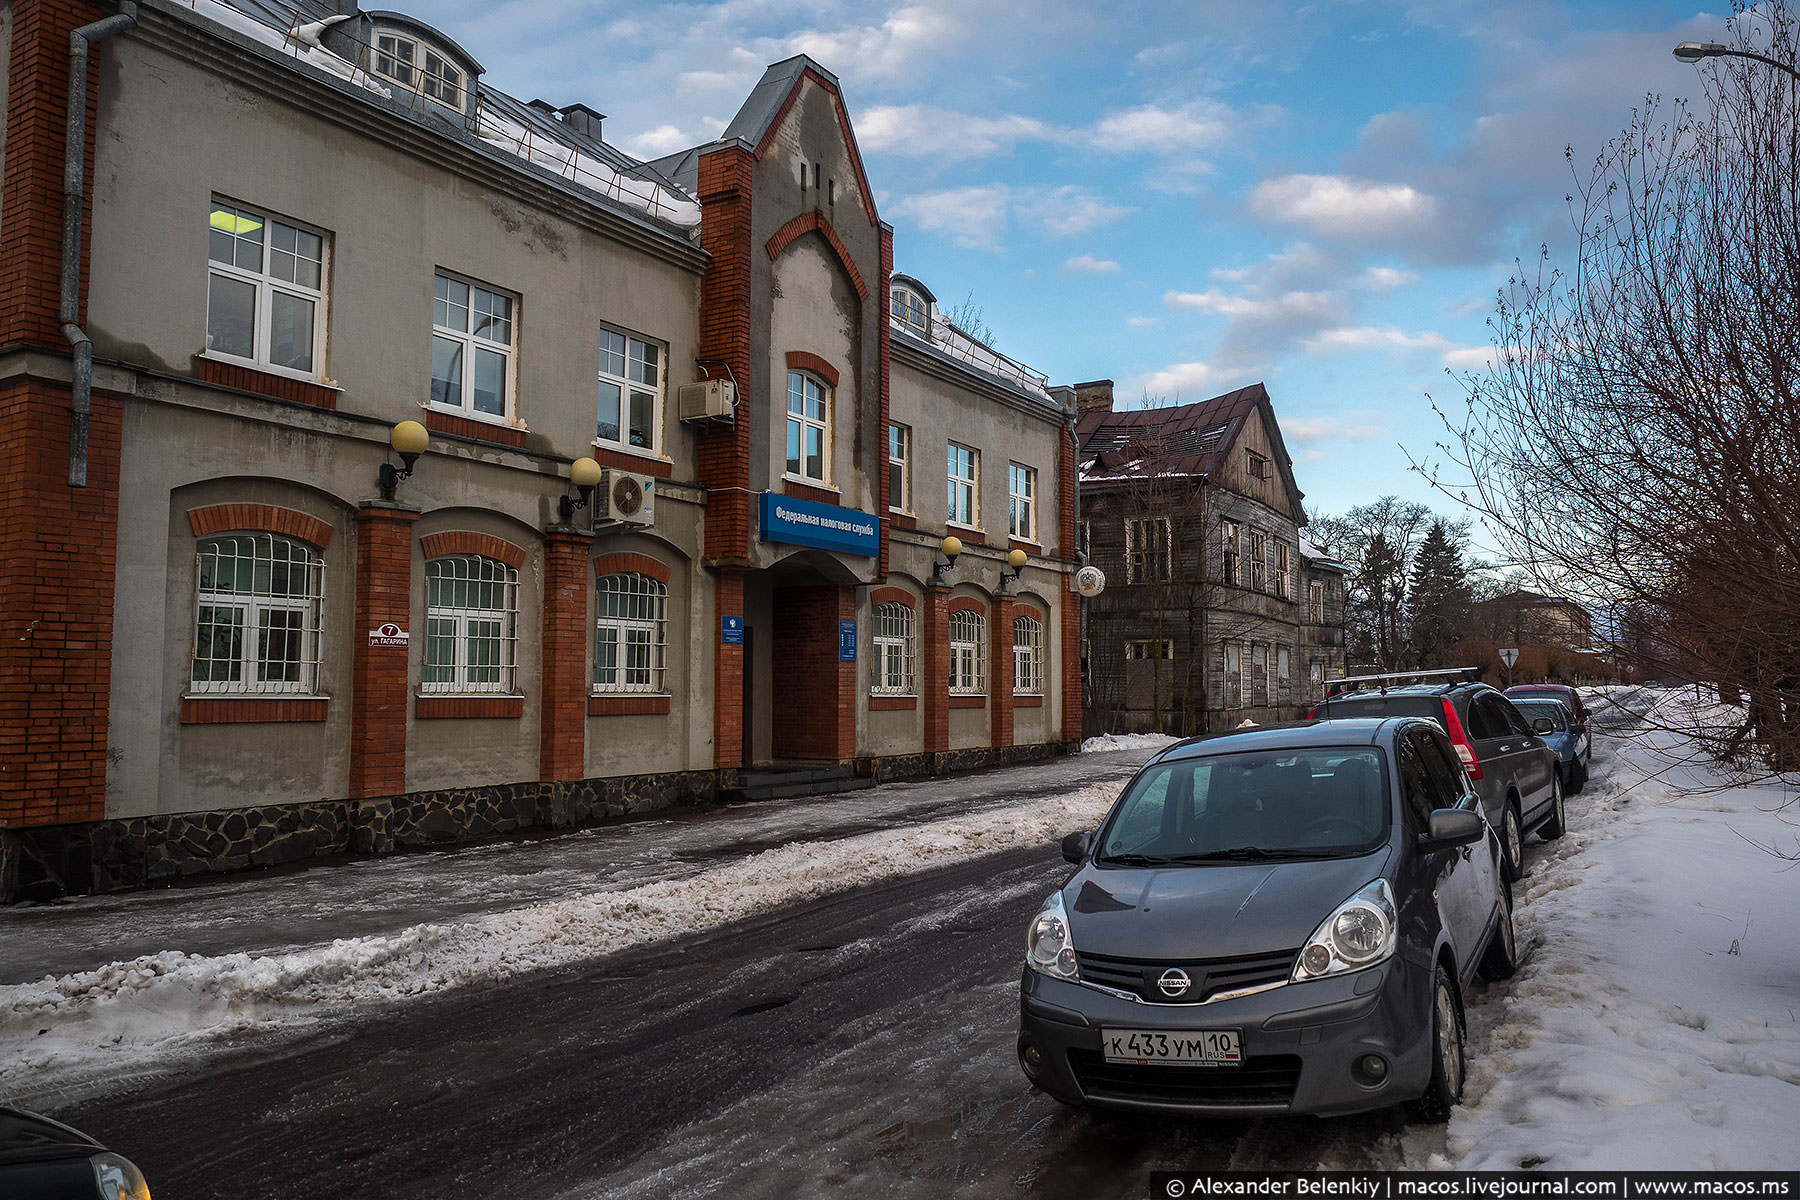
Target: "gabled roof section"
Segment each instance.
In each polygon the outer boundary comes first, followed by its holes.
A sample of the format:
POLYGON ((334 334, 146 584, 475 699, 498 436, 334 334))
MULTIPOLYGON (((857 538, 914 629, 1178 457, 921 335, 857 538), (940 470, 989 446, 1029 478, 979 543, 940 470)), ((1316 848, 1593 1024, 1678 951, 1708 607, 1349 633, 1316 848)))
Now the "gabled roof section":
POLYGON ((831 95, 851 162, 856 172, 865 210, 871 224, 879 223, 872 192, 845 105, 838 78, 806 55, 802 54, 771 65, 722 134, 720 141, 740 140, 754 147, 756 158, 761 159, 808 77, 831 95))
POLYGON ((1298 524, 1305 524, 1301 493, 1292 475, 1292 462, 1281 437, 1271 401, 1261 382, 1197 403, 1157 408, 1120 411, 1093 409, 1079 415, 1076 428, 1081 480, 1086 483, 1121 481, 1152 476, 1201 478, 1216 475, 1237 443, 1248 421, 1260 413, 1298 524))

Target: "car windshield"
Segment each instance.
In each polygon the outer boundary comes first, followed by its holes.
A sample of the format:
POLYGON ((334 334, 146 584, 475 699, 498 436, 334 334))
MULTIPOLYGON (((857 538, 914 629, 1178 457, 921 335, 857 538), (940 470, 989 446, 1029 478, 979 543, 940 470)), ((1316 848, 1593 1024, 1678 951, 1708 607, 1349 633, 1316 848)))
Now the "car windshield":
POLYGON ((1539 718, 1550 718, 1558 731, 1566 728, 1566 713, 1560 701, 1546 699, 1537 700, 1514 699, 1515 706, 1529 723, 1539 718))
POLYGON ((1140 866, 1346 856, 1366 853, 1385 840, 1388 827, 1386 768, 1377 748, 1336 746, 1248 752, 1167 761, 1145 768, 1115 807, 1101 834, 1099 861, 1140 866))

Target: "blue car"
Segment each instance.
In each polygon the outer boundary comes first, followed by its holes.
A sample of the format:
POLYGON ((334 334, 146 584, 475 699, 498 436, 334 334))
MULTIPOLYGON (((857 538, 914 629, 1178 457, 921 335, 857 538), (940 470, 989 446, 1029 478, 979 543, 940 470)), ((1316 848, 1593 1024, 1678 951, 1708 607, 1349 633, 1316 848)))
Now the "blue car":
POLYGON ((1545 744, 1556 752, 1558 769, 1564 795, 1580 792, 1588 776, 1587 768, 1579 752, 1580 733, 1569 724, 1567 711, 1559 701, 1552 699, 1530 699, 1519 696, 1509 696, 1518 710, 1532 726, 1533 732, 1544 739, 1545 744))

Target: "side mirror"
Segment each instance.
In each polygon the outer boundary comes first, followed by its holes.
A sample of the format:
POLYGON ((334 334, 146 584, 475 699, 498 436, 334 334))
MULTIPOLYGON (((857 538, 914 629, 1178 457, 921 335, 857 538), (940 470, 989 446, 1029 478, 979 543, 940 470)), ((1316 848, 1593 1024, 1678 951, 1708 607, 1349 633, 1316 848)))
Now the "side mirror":
POLYGON ((1456 847, 1480 841, 1484 834, 1484 821, 1478 812, 1460 809, 1439 809, 1431 813, 1428 833, 1423 841, 1423 849, 1432 850, 1456 847))
POLYGON ((1079 831, 1065 836, 1060 843, 1062 856, 1065 861, 1074 865, 1078 865, 1085 861, 1091 848, 1093 833, 1089 831, 1079 831))
POLYGON ((1556 729, 1556 725, 1553 719, 1546 717, 1540 717, 1533 720, 1532 728, 1535 733, 1542 734, 1553 733, 1556 729))

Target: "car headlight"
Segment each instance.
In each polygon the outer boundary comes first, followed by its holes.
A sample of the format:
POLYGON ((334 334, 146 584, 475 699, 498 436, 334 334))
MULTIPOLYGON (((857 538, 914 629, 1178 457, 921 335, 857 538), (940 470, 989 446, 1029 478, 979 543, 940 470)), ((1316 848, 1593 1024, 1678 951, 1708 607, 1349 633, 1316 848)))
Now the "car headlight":
POLYGON ((107 1200, 151 1200, 151 1193, 146 1181, 134 1164, 122 1156, 109 1152, 102 1152, 91 1157, 90 1161, 93 1167, 100 1196, 107 1200))
POLYGON ((1051 895, 1028 928, 1026 964, 1039 973, 1070 981, 1079 980, 1079 972, 1066 910, 1060 891, 1051 895))
POLYGON ((1299 953, 1289 982, 1299 982, 1366 968, 1392 957, 1397 941, 1397 913, 1391 890, 1385 879, 1377 879, 1357 891, 1320 924, 1299 953))

